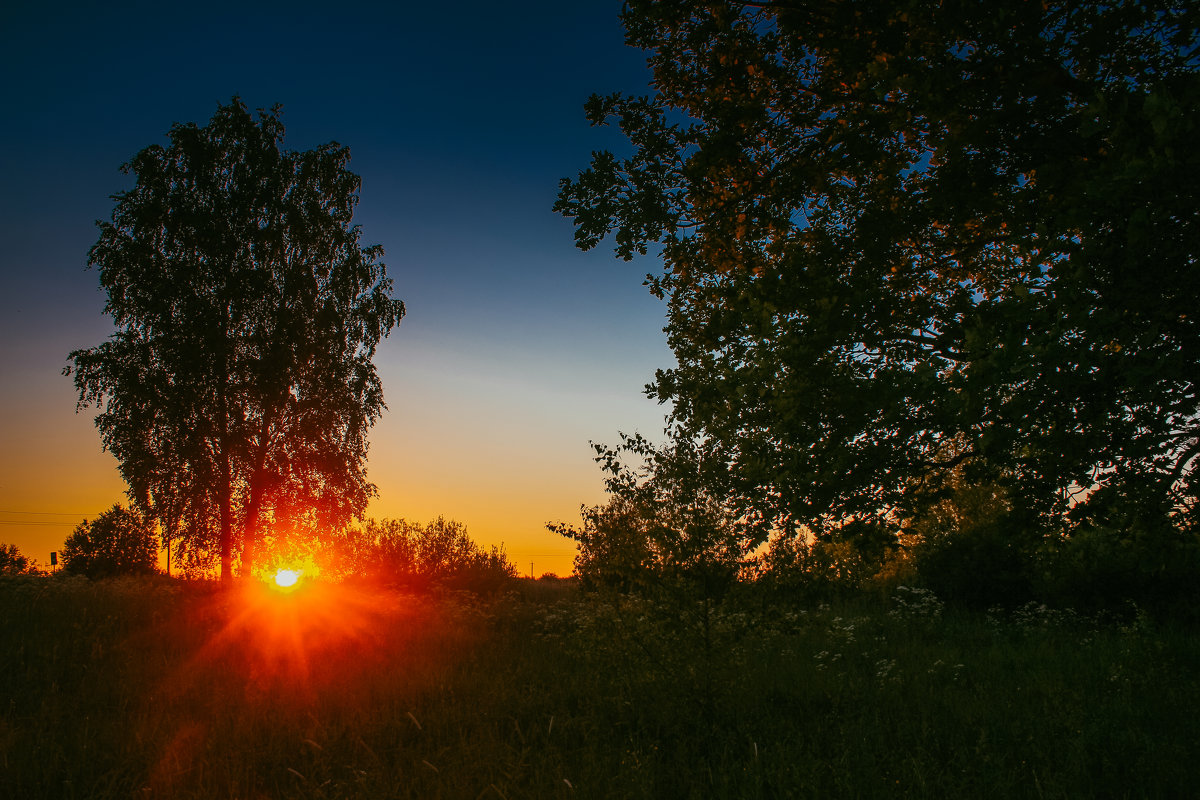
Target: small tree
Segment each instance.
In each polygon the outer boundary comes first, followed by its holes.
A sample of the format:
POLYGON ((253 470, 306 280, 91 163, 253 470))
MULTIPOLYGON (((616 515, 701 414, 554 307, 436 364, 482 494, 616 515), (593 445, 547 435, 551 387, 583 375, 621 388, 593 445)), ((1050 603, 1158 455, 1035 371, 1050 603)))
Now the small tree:
POLYGON ((756 520, 737 514, 727 488, 727 464, 714 442, 675 435, 667 446, 657 447, 640 435, 623 436, 616 449, 593 443, 597 461, 607 474, 608 504, 582 509, 583 528, 560 524, 547 526, 580 544, 575 566, 584 586, 599 591, 601 601, 592 605, 597 619, 604 626, 605 648, 612 646, 622 668, 637 674, 656 673, 669 682, 678 696, 671 701, 695 704, 702 730, 711 731, 719 698, 738 678, 733 656, 743 626, 728 614, 750 549, 760 537, 756 520))
POLYGON ((2 544, 0 548, 0 575, 17 575, 30 573, 36 571, 29 559, 20 552, 15 544, 2 544))
POLYGON ((154 531, 145 518, 137 512, 117 504, 90 522, 85 519, 66 540, 62 553, 64 571, 96 578, 133 574, 146 574, 154 571, 158 550, 154 531))
POLYGON ((558 523, 547 527, 579 543, 580 549, 575 568, 587 584, 629 589, 639 586, 672 584, 687 589, 686 595, 713 598, 723 593, 741 568, 745 556, 761 536, 752 520, 735 515, 728 497, 723 492, 725 467, 719 455, 710 450, 707 443, 677 438, 669 445, 659 449, 641 436, 622 436, 622 444, 616 448, 593 444, 597 461, 610 476, 605 480, 611 499, 606 505, 582 509, 583 529, 558 523), (641 466, 631 467, 623 459, 630 456, 641 460, 641 466))
POLYGON ((647 577, 655 574, 656 556, 649 521, 638 505, 625 497, 613 496, 605 505, 581 508, 582 528, 560 523, 548 525, 549 530, 576 541, 579 549, 574 561, 574 566, 585 587, 592 588, 608 587, 626 589, 634 587, 647 577))

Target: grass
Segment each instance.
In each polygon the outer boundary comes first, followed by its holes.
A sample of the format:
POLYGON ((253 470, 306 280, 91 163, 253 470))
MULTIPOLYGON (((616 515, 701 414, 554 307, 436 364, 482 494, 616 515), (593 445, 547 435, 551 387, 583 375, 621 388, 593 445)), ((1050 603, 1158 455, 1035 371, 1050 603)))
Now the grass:
POLYGON ((384 798, 957 797, 999 798, 1182 797, 1198 794, 1200 643, 1193 631, 1143 619, 1103 623, 1035 607, 992 617, 949 611, 917 592, 886 603, 865 598, 832 605, 733 604, 717 607, 580 595, 566 588, 525 581, 515 593, 483 603, 464 595, 416 596, 363 588, 315 587, 289 595, 156 580, 114 581, 0 580, 0 796, 29 798, 192 797, 384 798))

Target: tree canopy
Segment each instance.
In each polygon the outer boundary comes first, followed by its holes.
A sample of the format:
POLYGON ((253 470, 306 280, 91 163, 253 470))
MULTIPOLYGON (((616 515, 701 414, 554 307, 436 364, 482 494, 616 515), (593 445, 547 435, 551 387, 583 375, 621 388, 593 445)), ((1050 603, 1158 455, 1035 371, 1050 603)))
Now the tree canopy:
POLYGON ((596 459, 607 473, 606 488, 611 498, 605 505, 581 508, 583 524, 581 528, 559 523, 547 525, 548 529, 575 541, 580 548, 574 563, 576 573, 589 585, 636 588, 672 582, 711 596, 723 591, 740 570, 747 555, 745 522, 725 499, 719 487, 724 470, 708 461, 708 452, 684 438, 659 448, 640 435, 624 436, 617 449, 593 443, 596 459))
POLYGON ((319 526, 336 526, 362 513, 374 490, 365 473, 369 429, 385 408, 382 386, 372 360, 378 343, 402 318, 405 306, 392 296, 380 246, 362 246, 360 229, 353 221, 361 179, 348 169, 349 149, 334 142, 301 152, 281 149, 284 132, 279 106, 253 114, 237 98, 218 108, 207 125, 173 124, 166 144, 145 147, 122 170, 135 176, 133 188, 117 193, 111 221, 98 223, 101 235, 89 253, 89 265, 97 268, 116 331, 104 344, 70 353, 81 409, 94 404, 104 444, 116 457, 135 505, 160 523, 165 539, 180 539, 179 557, 195 564, 219 557, 222 578, 230 578, 235 557, 248 575, 264 537, 300 535, 319 526))
POLYGON ((874 518, 900 523, 937 504, 953 480, 1000 486, 1022 524, 1043 529, 1073 520, 1112 525, 1196 523, 1196 466, 1200 451, 1200 335, 1194 299, 1200 295, 1200 156, 1193 144, 1200 132, 1200 10, 1186 2, 845 2, 630 0, 623 13, 629 43, 647 50, 654 77, 650 96, 593 96, 586 108, 593 124, 617 123, 629 139, 629 154, 594 153, 590 168, 562 184, 556 209, 575 220, 577 245, 591 249, 613 233, 619 256, 660 251, 665 270, 648 278, 651 290, 668 301, 667 332, 678 366, 659 371, 649 393, 669 404, 673 435, 702 444, 728 471, 723 483, 739 509, 758 521, 758 534, 874 518))
POLYGON ((65 572, 96 578, 149 573, 155 570, 158 552, 154 531, 148 521, 139 513, 118 504, 97 516, 93 521, 83 520, 66 540, 62 551, 63 567, 65 572))

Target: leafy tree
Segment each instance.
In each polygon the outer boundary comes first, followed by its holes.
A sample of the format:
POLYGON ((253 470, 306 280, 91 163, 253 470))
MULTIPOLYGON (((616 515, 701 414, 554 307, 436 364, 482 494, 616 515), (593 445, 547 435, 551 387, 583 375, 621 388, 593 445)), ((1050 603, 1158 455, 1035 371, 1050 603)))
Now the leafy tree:
POLYGON ((29 558, 22 554, 17 546, 13 544, 0 544, 0 575, 17 575, 29 573, 35 571, 35 566, 31 563, 29 558))
POLYGON ((575 572, 587 588, 605 588, 632 589, 654 575, 657 566, 653 527, 646 511, 625 497, 615 496, 603 505, 581 508, 582 527, 560 523, 548 524, 548 529, 576 542, 579 549, 574 561, 575 572))
POLYGON ((86 519, 78 525, 65 542, 62 552, 63 571, 97 578, 134 574, 146 574, 155 570, 158 552, 156 537, 152 526, 140 513, 117 504, 90 522, 86 519))
POLYGON ((89 253, 89 264, 97 268, 117 330, 106 343, 70 354, 81 409, 95 403, 103 443, 116 457, 134 503, 160 523, 165 538, 179 539, 178 558, 194 562, 219 557, 222 579, 231 578, 233 559, 240 554, 242 574, 250 574, 265 530, 282 525, 299 532, 337 526, 361 514, 374 490, 365 473, 369 429, 385 407, 381 383, 372 361, 378 342, 401 320, 405 307, 392 296, 380 246, 361 246, 359 227, 352 223, 361 179, 348 170, 349 149, 333 142, 302 153, 280 149, 284 133, 279 107, 252 115, 237 98, 218 108, 208 125, 174 124, 165 144, 143 148, 122 170, 135 176, 133 188, 116 194, 112 221, 99 223, 100 237, 89 253))
POLYGON ((606 639, 601 648, 614 647, 625 669, 636 663, 639 675, 657 673, 669 681, 674 701, 695 708, 702 731, 714 726, 716 710, 729 686, 736 684, 735 657, 746 619, 739 603, 738 580, 749 565, 745 546, 755 522, 739 514, 727 492, 726 465, 714 457, 709 441, 677 436, 664 446, 656 446, 641 436, 621 436, 621 444, 615 448, 593 443, 596 459, 608 475, 605 485, 610 498, 606 504, 582 509, 583 524, 580 528, 559 523, 547 527, 579 543, 574 567, 583 587, 600 592, 590 609, 586 626, 603 625, 606 639))
POLYGON ((668 304, 667 332, 678 366, 660 371, 649 393, 672 406, 670 420, 681 437, 706 440, 729 469, 730 495, 765 523, 754 531, 838 528, 849 518, 899 526, 953 488, 947 477, 958 467, 968 482, 998 486, 1011 501, 1011 525, 1047 530, 1111 493, 1181 524, 1196 525, 1200 426, 1200 331, 1194 301, 1200 293, 1200 203, 1198 10, 1196 4, 1162 0, 1146 2, 835 3, 630 0, 622 13, 630 43, 648 50, 654 93, 645 97, 593 97, 586 106, 592 123, 617 122, 633 146, 627 158, 600 151, 576 180, 564 179, 555 209, 575 219, 577 244, 589 249, 614 232, 617 253, 625 258, 659 248, 666 269, 647 282, 668 304))

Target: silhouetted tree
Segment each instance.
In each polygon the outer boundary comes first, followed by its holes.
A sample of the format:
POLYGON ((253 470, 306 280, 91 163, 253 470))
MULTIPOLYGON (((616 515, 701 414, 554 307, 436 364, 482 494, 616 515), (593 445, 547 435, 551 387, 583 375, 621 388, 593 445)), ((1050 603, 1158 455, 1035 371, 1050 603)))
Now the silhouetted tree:
POLYGON ((0 575, 16 575, 25 574, 35 570, 27 556, 22 554, 17 546, 13 544, 0 544, 0 575))
POLYGON ((63 571, 93 578, 149 573, 155 571, 158 549, 152 525, 138 512, 117 504, 91 521, 84 519, 67 539, 62 550, 63 571))
POLYGON ((135 505, 160 522, 165 536, 180 537, 181 557, 219 555, 222 579, 228 579, 240 548, 242 574, 250 574, 265 525, 284 517, 293 528, 334 528, 361 514, 374 490, 365 473, 369 429, 385 407, 381 384, 372 361, 377 344, 403 317, 404 305, 392 297, 380 246, 361 246, 359 228, 352 221, 361 179, 347 169, 349 149, 333 142, 302 153, 280 149, 284 133, 278 107, 252 115, 237 98, 218 108, 208 125, 176 124, 168 132, 169 144, 147 146, 122 168, 136 177, 133 188, 116 194, 112 221, 99 223, 100 237, 90 252, 89 265, 97 267, 117 332, 99 347, 71 352, 80 409, 95 403, 103 443, 116 457, 135 505))
POLYGON ((747 557, 746 546, 756 522, 740 515, 726 492, 727 466, 715 458, 707 441, 676 436, 664 446, 657 446, 640 435, 624 436, 616 448, 593 443, 596 459, 607 474, 606 488, 610 498, 606 504, 582 509, 582 527, 552 523, 548 528, 579 543, 574 567, 583 587, 599 591, 592 621, 608 619, 611 644, 652 672, 668 677, 682 701, 694 705, 702 737, 710 731, 719 699, 733 682, 732 658, 744 617, 728 615, 747 557))
POLYGON ((848 518, 898 525, 938 497, 937 484, 960 465, 968 483, 999 485, 1029 525, 1054 527, 1068 509, 1106 496, 1077 490, 1108 486, 1140 508, 1195 521, 1200 440, 1200 333, 1194 301, 1200 294, 1200 154, 1198 22, 1195 4, 1176 2, 834 3, 630 0, 623 13, 630 43, 648 50, 655 92, 649 97, 592 97, 586 110, 593 123, 617 122, 633 144, 628 159, 601 151, 577 180, 564 180, 556 209, 574 218, 578 246, 590 249, 613 231, 621 257, 660 247, 666 272, 648 279, 653 292, 669 301, 667 334, 679 365, 659 372, 650 394, 672 404, 671 419, 683 438, 708 440, 728 469, 741 510, 771 522, 755 532, 835 529, 848 518))
POLYGON ((607 474, 606 486, 611 498, 606 504, 582 509, 583 527, 552 523, 548 528, 577 542, 580 548, 574 566, 586 585, 633 589, 673 584, 690 597, 721 597, 738 574, 746 554, 744 543, 751 538, 752 521, 740 517, 720 491, 726 466, 711 459, 704 443, 680 439, 658 448, 640 435, 623 436, 617 449, 593 444, 599 462, 607 474))

